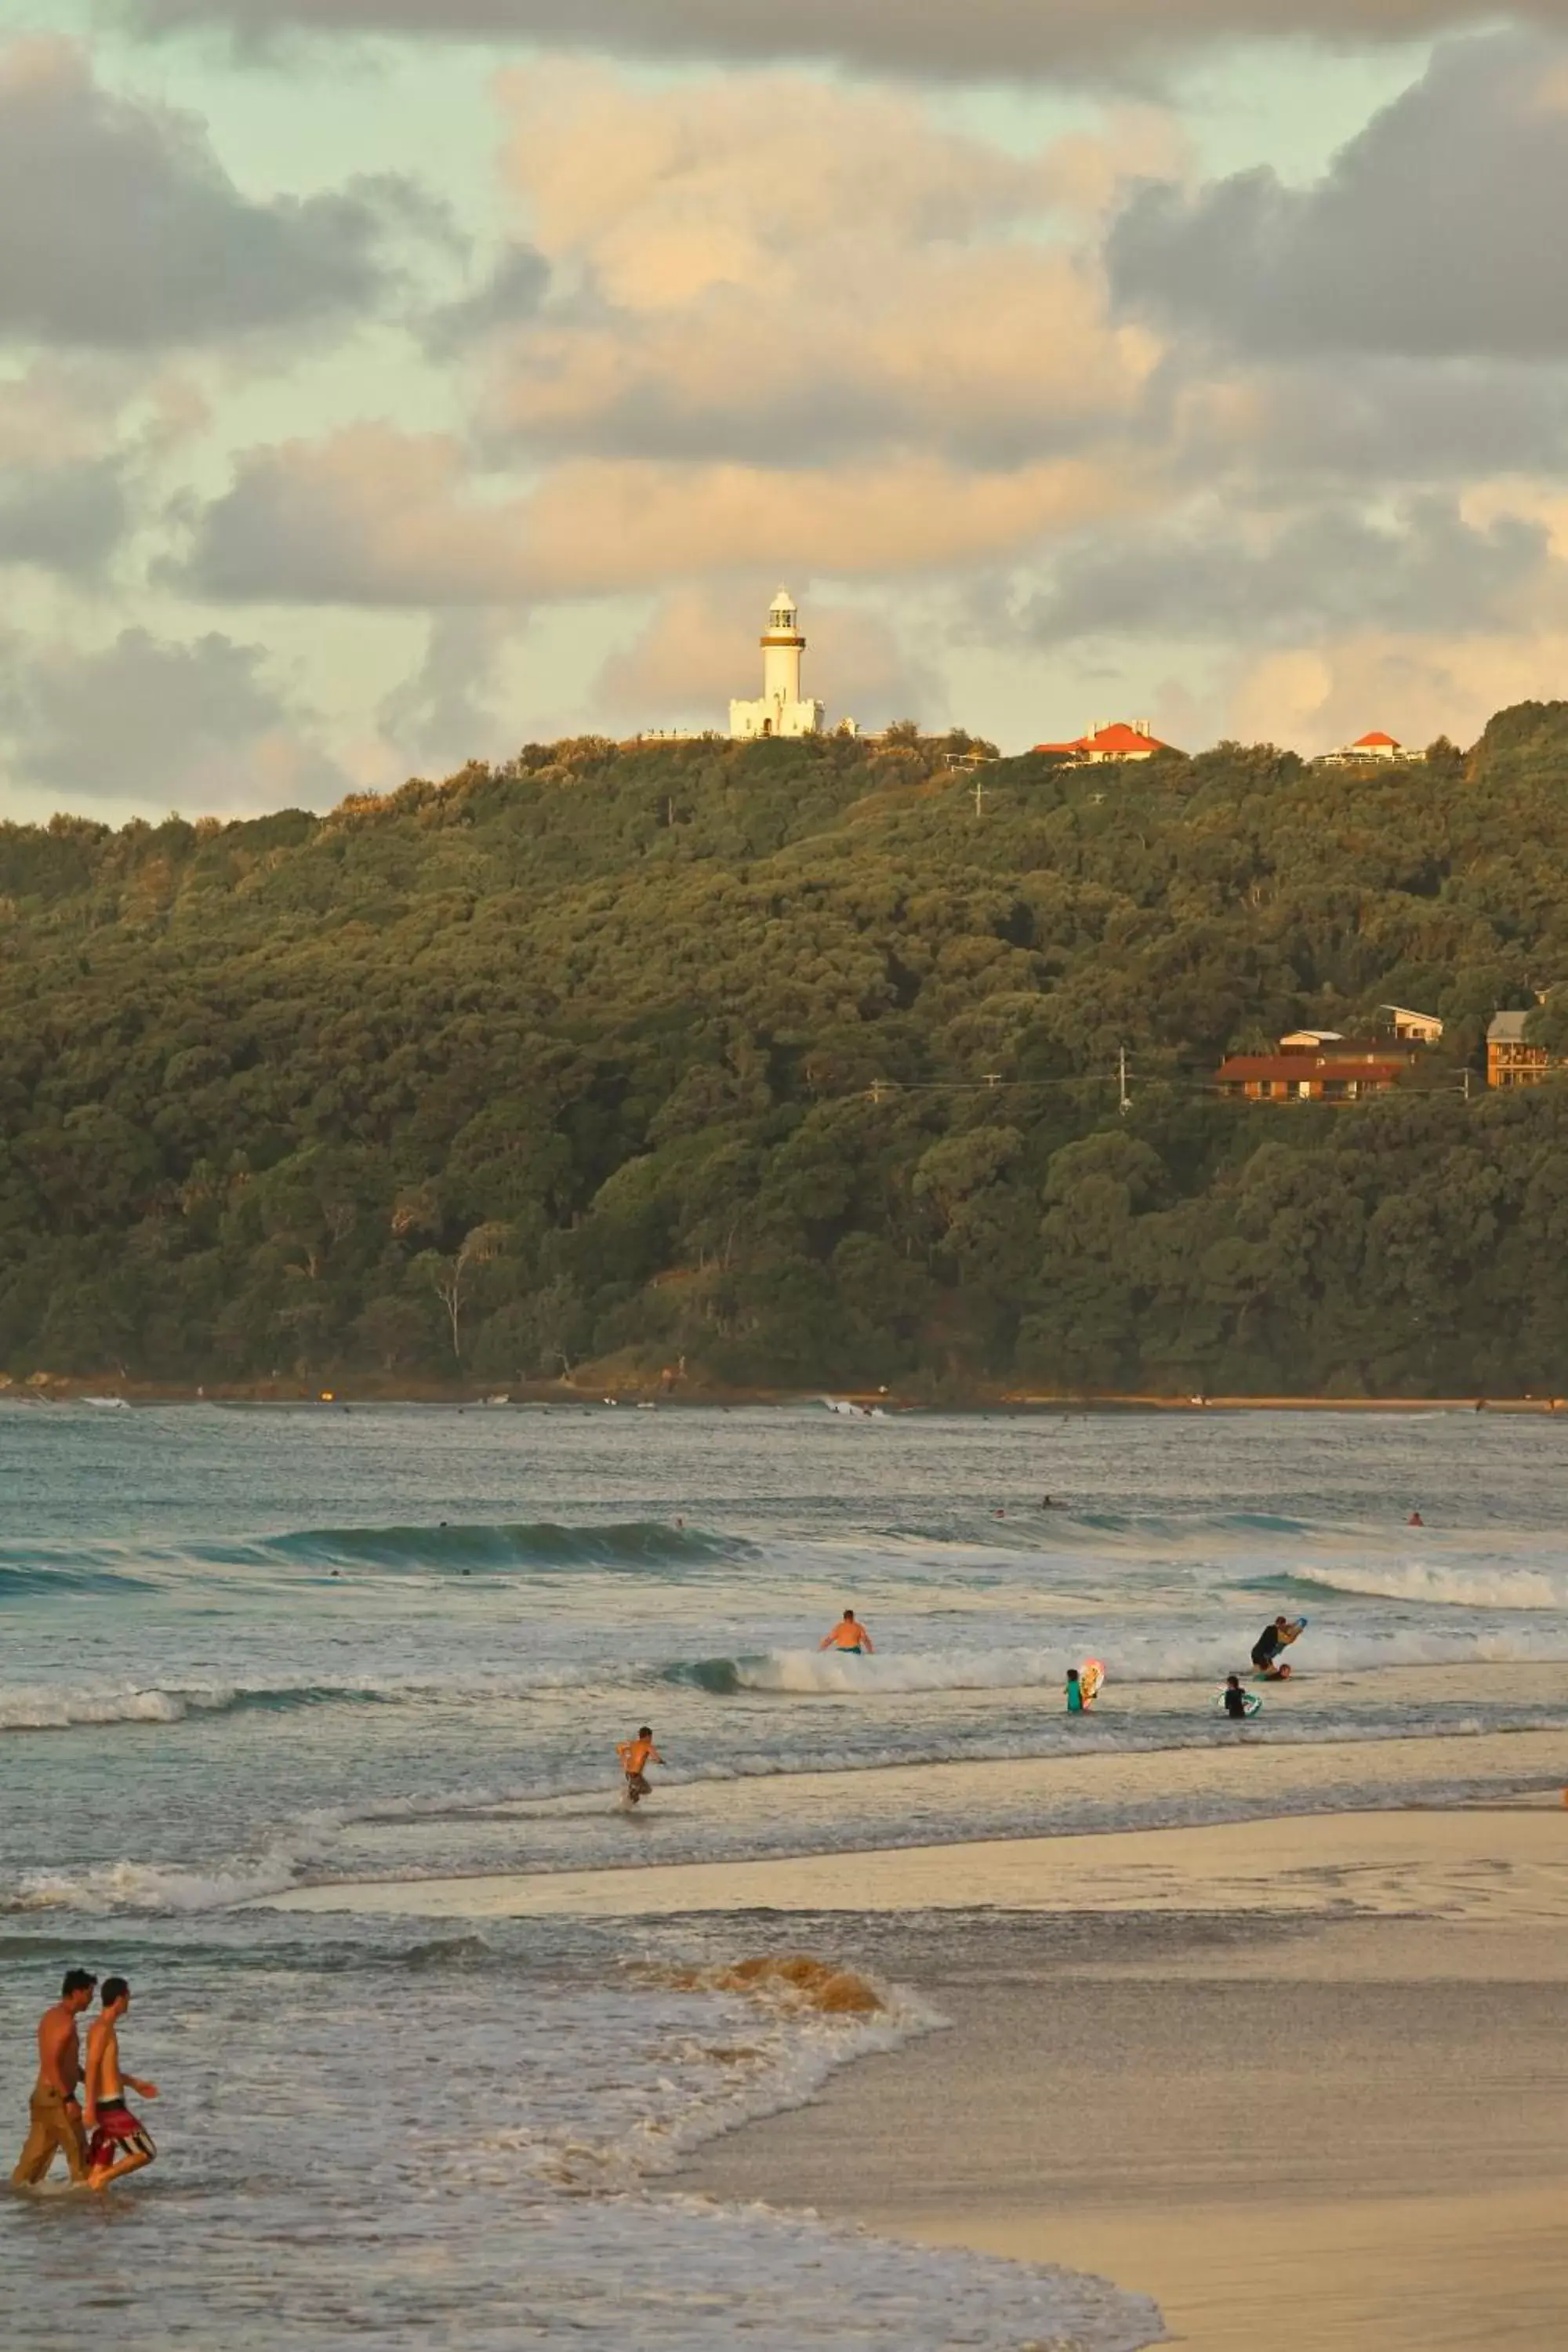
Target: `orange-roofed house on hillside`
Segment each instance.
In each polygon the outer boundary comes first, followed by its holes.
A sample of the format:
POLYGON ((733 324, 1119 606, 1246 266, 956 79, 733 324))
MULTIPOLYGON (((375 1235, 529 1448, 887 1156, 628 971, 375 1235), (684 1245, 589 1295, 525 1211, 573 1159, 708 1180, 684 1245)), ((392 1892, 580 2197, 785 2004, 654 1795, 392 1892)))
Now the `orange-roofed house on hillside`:
POLYGON ((1405 762, 1421 758, 1422 754, 1407 751, 1394 737, 1382 730, 1372 730, 1350 743, 1324 755, 1321 764, 1359 764, 1371 761, 1405 762))
POLYGON ((1131 723, 1095 724, 1086 735, 1069 741, 1042 742, 1034 746, 1036 752, 1065 756, 1084 763, 1147 760, 1172 748, 1154 737, 1146 719, 1131 723))

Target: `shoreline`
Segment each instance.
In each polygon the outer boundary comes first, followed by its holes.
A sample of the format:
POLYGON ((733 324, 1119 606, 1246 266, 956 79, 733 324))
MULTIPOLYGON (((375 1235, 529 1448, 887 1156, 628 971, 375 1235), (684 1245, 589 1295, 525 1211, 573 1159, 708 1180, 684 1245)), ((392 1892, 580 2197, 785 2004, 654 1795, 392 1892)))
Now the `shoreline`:
POLYGON ((827 1397, 883 1416, 1170 1414, 1271 1412, 1391 1414, 1465 1412, 1568 1418, 1568 1398, 1521 1396, 1166 1395, 1141 1392, 1025 1391, 979 1383, 948 1398, 920 1391, 700 1386, 693 1381, 666 1391, 657 1378, 632 1377, 623 1370, 580 1381, 516 1381, 505 1390, 487 1390, 471 1381, 389 1381, 346 1374, 330 1388, 298 1380, 200 1383, 141 1381, 115 1374, 0 1376, 0 1402, 50 1404, 111 1400, 131 1406, 210 1405, 335 1409, 374 1405, 494 1410, 552 1408, 595 1411, 618 1405, 684 1412, 820 1407, 827 1397))
MULTIPOLYGON (((772 1911, 784 1916, 998 1909, 1028 1914, 1100 1914, 1237 1910, 1260 1917, 1436 1917, 1474 1924, 1497 1918, 1568 1923, 1568 1792, 1556 1797, 1542 1775, 1534 1792, 1514 1800, 1271 1813, 1258 1808, 1239 1819, 1160 1827, 1087 1830, 799 1853, 753 1860, 647 1862, 581 1869, 406 1875, 309 1883, 248 1899, 243 1909, 471 1920, 556 1916, 642 1918, 772 1911)), ((1538 1735, 1552 1741, 1568 1773, 1568 1736, 1538 1735)))

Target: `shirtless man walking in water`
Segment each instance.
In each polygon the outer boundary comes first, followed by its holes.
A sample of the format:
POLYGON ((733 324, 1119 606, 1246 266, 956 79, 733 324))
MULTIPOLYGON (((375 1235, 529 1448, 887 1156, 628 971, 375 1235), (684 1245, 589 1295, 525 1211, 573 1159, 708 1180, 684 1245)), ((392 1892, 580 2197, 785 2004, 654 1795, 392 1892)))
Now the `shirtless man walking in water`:
POLYGON ((72 1969, 65 1974, 60 1999, 45 2012, 37 2027, 38 2077, 30 2100, 30 2130, 12 2178, 14 2187, 37 2187, 46 2179, 57 2150, 65 2154, 73 2183, 82 2183, 87 2178, 87 2150, 77 2093, 82 2074, 78 2023, 80 2014, 89 2006, 97 1979, 85 1969, 72 1969))
POLYGON ((107 1978, 102 1988, 100 2014, 89 2031, 85 2086, 85 2121, 90 2136, 88 2184, 92 2190, 103 2190, 115 2180, 153 2162, 157 2152, 151 2136, 125 2103, 124 2087, 126 2082, 143 2099, 154 2099, 159 2095, 156 2084, 121 2073, 117 2029, 131 2006, 130 1989, 124 1978, 107 1978))
POLYGON ((650 1727, 643 1726, 639 1729, 636 1739, 617 1744, 616 1752, 624 1771, 626 1801, 635 1807, 644 1796, 651 1793, 651 1785, 646 1778, 646 1767, 650 1763, 663 1764, 665 1760, 657 1749, 650 1727))
POLYGON ((852 1608, 846 1608, 842 1618, 819 1644, 819 1651, 825 1652, 830 1649, 845 1654, 874 1654, 874 1645, 867 1630, 857 1619, 852 1608))

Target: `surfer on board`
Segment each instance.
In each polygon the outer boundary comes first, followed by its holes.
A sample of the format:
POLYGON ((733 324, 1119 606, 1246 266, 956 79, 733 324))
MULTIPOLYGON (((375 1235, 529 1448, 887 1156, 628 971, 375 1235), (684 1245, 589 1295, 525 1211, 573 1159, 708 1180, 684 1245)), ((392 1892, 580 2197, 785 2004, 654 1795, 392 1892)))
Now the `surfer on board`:
POLYGON ((852 1608, 847 1607, 841 1619, 819 1643, 819 1651, 825 1652, 830 1649, 844 1654, 874 1654, 874 1644, 867 1630, 856 1617, 852 1608))

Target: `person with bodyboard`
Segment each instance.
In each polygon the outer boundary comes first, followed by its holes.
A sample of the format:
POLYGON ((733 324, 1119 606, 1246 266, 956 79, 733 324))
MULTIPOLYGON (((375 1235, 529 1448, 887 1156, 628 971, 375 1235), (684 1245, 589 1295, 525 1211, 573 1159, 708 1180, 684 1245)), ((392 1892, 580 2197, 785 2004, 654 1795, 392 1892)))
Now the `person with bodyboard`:
POLYGON ((1085 1662, 1081 1667, 1068 1668, 1066 1679, 1066 1704, 1068 1713, 1080 1714, 1090 1712, 1106 1676, 1102 1663, 1092 1659, 1085 1662))
POLYGON ((1263 1703, 1258 1696, 1245 1689, 1238 1675, 1233 1673, 1227 1676, 1226 1687, 1220 1696, 1219 1706, 1227 1718, 1233 1721, 1246 1720, 1257 1715, 1263 1703))
POLYGON ((1280 1663, 1279 1653, 1299 1639, 1308 1622, 1305 1618, 1293 1621, 1282 1615, 1264 1629, 1251 1651, 1251 1664, 1268 1679, 1286 1679, 1291 1675, 1292 1669, 1289 1661, 1280 1663))

